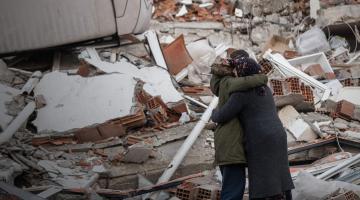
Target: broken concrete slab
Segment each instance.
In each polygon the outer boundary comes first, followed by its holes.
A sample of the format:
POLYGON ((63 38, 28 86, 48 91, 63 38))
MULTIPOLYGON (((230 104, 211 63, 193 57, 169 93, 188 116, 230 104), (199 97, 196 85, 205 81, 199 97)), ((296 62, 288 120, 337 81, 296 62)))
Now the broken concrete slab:
POLYGON ((15 73, 14 73, 8 69, 6 64, 1 58, 0 61, 0 81, 3 81, 7 83, 11 84, 15 77, 15 73))
POLYGON ((10 140, 12 137, 18 130, 28 119, 30 115, 34 112, 35 108, 35 103, 33 102, 29 102, 24 108, 15 118, 4 130, 0 135, 0 144, 2 144, 10 140))
MULTIPOLYGON (((118 165, 112 165, 110 170, 110 188, 124 189, 137 188, 137 178, 136 174, 145 174, 149 181, 156 182, 159 176, 162 174, 163 170, 167 168, 170 162, 182 144, 184 140, 174 140, 157 147, 154 153, 155 155, 153 159, 149 159, 145 164, 137 164, 127 163, 129 164, 122 163, 118 165)), ((176 173, 177 177, 195 173, 208 169, 213 169, 213 163, 214 149, 206 145, 206 137, 213 137, 213 132, 208 130, 204 130, 188 153, 177 172, 176 173)), ((177 134, 185 135, 193 129, 196 123, 190 123, 185 125, 185 129, 177 128, 173 128, 155 133, 161 137, 163 133, 170 136, 171 138, 177 134)))
POLYGON ((183 99, 178 91, 174 87, 170 76, 167 71, 162 68, 157 66, 147 67, 141 67, 140 69, 136 66, 130 63, 123 59, 119 61, 114 63, 106 62, 90 57, 92 58, 85 58, 85 61, 106 73, 119 73, 135 78, 139 79, 145 82, 144 87, 145 91, 154 96, 161 96, 165 103, 172 102, 176 102, 183 99))
POLYGON ((338 95, 340 91, 343 87, 343 86, 339 80, 335 79, 333 80, 332 80, 325 84, 331 91, 331 94, 334 96, 338 96, 338 95))
POLYGON ((318 18, 316 22, 319 26, 323 27, 328 25, 333 24, 338 21, 342 21, 341 19, 347 18, 354 19, 359 19, 360 15, 360 6, 359 4, 351 5, 336 6, 325 9, 320 10, 318 18))
POLYGON ((8 158, 1 158, 0 161, 0 180, 7 183, 13 184, 14 181, 16 177, 22 173, 23 169, 19 164, 8 158))
POLYGON ((215 62, 216 56, 216 51, 209 44, 207 40, 200 40, 195 42, 194 42, 187 45, 186 47, 188 50, 193 59, 193 62, 188 66, 189 72, 188 77, 190 81, 197 84, 204 83, 209 83, 210 81, 210 76, 207 75, 210 74, 211 68, 210 66, 215 62))
POLYGON ((326 52, 330 50, 330 46, 324 33, 321 29, 317 27, 314 27, 297 37, 296 44, 298 52, 303 55, 306 55, 319 52, 326 52))
POLYGON ((290 132, 295 138, 298 141, 307 141, 309 142, 314 140, 318 137, 317 136, 312 130, 310 126, 303 120, 300 114, 296 111, 294 107, 290 106, 285 106, 285 107, 281 109, 278 113, 278 115, 282 123, 286 130, 290 132))
POLYGON ((0 125, 3 128, 1 129, 5 129, 8 125, 13 119, 13 116, 8 115, 7 113, 7 109, 5 103, 8 102, 12 101, 14 96, 16 96, 20 94, 20 90, 19 90, 12 88, 9 87, 2 84, 0 84, 0 125))
POLYGON ((338 94, 336 98, 336 102, 337 101, 345 100, 350 102, 356 105, 360 105, 360 87, 345 87, 340 89, 338 94))
POLYGON ((64 187, 67 188, 81 188, 87 184, 91 178, 93 174, 93 173, 82 169, 80 166, 72 166, 72 168, 62 167, 60 166, 61 164, 64 160, 58 160, 54 161, 48 160, 39 160, 38 165, 44 168, 48 173, 52 180, 64 187))
POLYGON ((297 106, 298 105, 304 101, 304 96, 301 94, 287 94, 289 95, 275 96, 274 95, 274 99, 276 107, 283 107, 287 105, 297 106))
POLYGON ((45 75, 35 89, 35 95, 43 95, 47 101, 47 106, 38 111, 37 117, 34 121, 34 125, 37 126, 39 132, 49 130, 61 132, 76 128, 80 128, 95 124, 104 122, 110 119, 124 116, 130 114, 131 107, 133 106, 133 96, 136 82, 131 76, 120 74, 114 74, 84 78, 78 75, 72 76, 59 72, 52 72, 45 75))

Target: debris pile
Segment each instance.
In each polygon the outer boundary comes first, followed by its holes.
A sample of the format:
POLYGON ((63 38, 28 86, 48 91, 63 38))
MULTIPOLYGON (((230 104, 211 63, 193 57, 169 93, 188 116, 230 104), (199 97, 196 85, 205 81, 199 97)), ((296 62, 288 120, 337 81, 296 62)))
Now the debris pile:
POLYGON ((272 90, 279 117, 287 133, 288 151, 292 177, 295 181, 294 199, 333 199, 347 197, 357 199, 360 195, 359 157, 360 147, 360 37, 358 28, 360 24, 360 5, 358 1, 251 1, 159 0, 154 2, 154 11, 150 29, 141 35, 120 37, 118 43, 108 45, 93 43, 42 51, 27 55, 17 54, 13 57, 3 57, 0 61, 0 161, 1 173, 0 198, 10 198, 16 189, 22 188, 23 195, 38 194, 33 197, 65 199, 62 195, 77 195, 82 198, 98 197, 123 199, 143 195, 144 198, 162 196, 166 199, 220 199, 221 187, 221 174, 212 164, 214 157, 214 140, 212 122, 208 123, 212 110, 217 106, 217 99, 208 87, 212 74, 233 75, 231 69, 221 69, 222 63, 235 49, 245 49, 262 67, 262 72, 269 77, 268 85, 272 90))

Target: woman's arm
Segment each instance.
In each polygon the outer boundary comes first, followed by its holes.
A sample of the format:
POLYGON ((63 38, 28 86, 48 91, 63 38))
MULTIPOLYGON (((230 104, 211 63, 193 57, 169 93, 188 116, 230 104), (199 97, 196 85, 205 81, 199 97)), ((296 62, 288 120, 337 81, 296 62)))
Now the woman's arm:
POLYGON ((264 85, 266 85, 268 80, 267 76, 262 74, 255 74, 255 75, 240 77, 232 77, 225 80, 229 86, 228 89, 229 94, 239 91, 243 91, 256 87, 264 85))
POLYGON ((213 110, 211 118, 213 122, 220 123, 225 123, 238 116, 238 115, 241 111, 243 107, 243 102, 240 100, 243 99, 243 96, 241 92, 232 93, 228 101, 220 108, 213 110))

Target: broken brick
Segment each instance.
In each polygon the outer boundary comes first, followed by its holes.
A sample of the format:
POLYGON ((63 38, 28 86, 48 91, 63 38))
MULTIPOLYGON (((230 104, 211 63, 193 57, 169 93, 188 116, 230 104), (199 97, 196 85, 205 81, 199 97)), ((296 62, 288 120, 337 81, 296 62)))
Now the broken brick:
POLYGON ((103 139, 98 130, 96 127, 87 128, 89 127, 85 128, 82 128, 76 131, 75 132, 75 136, 76 140, 80 143, 90 142, 102 140, 103 139))
POLYGON ((350 102, 346 101, 347 100, 343 100, 339 102, 338 102, 336 110, 336 114, 340 117, 348 120, 352 119, 354 113, 355 107, 355 105, 350 102))
POLYGON ((298 57, 299 55, 297 51, 287 50, 285 50, 283 54, 286 59, 292 59, 298 57))
POLYGON ((91 71, 90 72, 90 68, 88 64, 84 63, 82 63, 79 67, 77 73, 79 75, 83 77, 88 77, 91 71))
POLYGON ((263 59, 259 61, 259 65, 261 66, 261 70, 263 74, 267 74, 273 70, 273 67, 270 61, 263 59))
POLYGON ((112 123, 116 124, 120 124, 127 130, 135 128, 141 127, 146 124, 146 117, 141 107, 137 107, 134 114, 129 115, 111 120, 109 121, 112 123))
POLYGON ((130 137, 129 135, 126 139, 126 144, 130 146, 141 142, 144 140, 140 137, 130 135, 130 137))
POLYGON ((302 82, 300 89, 301 89, 301 93, 304 97, 304 101, 310 103, 314 103, 314 97, 312 88, 310 86, 306 85, 303 83, 302 82))
POLYGON ((105 123, 100 125, 97 128, 100 133, 101 137, 104 139, 106 139, 112 137, 120 137, 125 135, 126 133, 124 127, 120 124, 105 123))
POLYGON ((164 58, 168 67, 169 71, 172 75, 176 75, 190 64, 191 64, 193 60, 192 59, 190 55, 185 46, 184 36, 182 34, 171 43, 165 47, 163 49, 164 58))
POLYGON ((191 200, 195 199, 196 191, 196 185, 190 182, 185 182, 177 187, 176 193, 176 197, 177 197, 183 200, 191 200))
POLYGON ((303 71, 306 73, 310 75, 311 76, 319 76, 323 77, 325 74, 325 72, 320 64, 314 64, 309 66, 303 71))

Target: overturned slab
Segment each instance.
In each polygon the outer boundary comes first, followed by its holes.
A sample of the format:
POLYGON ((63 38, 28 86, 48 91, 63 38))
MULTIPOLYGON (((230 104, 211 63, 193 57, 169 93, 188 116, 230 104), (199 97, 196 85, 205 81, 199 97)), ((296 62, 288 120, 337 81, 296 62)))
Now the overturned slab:
POLYGON ((39 132, 49 130, 61 132, 76 128, 80 128, 98 123, 102 123, 110 119, 124 116, 130 114, 131 107, 133 106, 133 97, 136 81, 130 76, 122 74, 114 74, 85 78, 78 76, 68 76, 67 74, 59 72, 54 72, 46 74, 37 86, 35 90, 35 95, 43 95, 47 101, 47 106, 38 110, 37 118, 33 121, 39 132))
POLYGON ((337 101, 346 100, 356 105, 360 105, 360 87, 344 87, 339 90, 339 93, 337 97, 336 98, 337 101))

